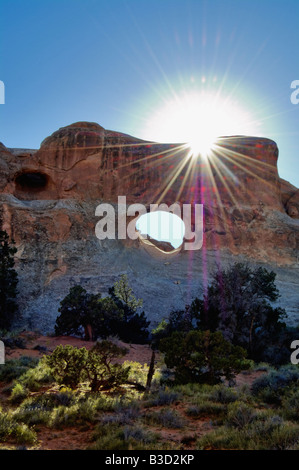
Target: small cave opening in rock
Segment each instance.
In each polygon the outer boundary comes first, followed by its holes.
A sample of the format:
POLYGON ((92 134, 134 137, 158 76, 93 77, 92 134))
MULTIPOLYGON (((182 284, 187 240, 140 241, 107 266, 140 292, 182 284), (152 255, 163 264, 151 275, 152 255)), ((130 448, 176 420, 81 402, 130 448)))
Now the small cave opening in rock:
POLYGON ((40 191, 46 187, 48 183, 48 179, 47 175, 44 174, 39 172, 31 172, 27 171, 29 172, 24 172, 18 175, 15 179, 15 181, 17 189, 25 191, 40 191))
POLYGON ((170 252, 176 250, 182 245, 185 233, 185 225, 182 219, 177 215, 170 212, 162 211, 154 211, 140 216, 136 223, 136 230, 139 231, 141 241, 149 243, 164 252, 170 252))

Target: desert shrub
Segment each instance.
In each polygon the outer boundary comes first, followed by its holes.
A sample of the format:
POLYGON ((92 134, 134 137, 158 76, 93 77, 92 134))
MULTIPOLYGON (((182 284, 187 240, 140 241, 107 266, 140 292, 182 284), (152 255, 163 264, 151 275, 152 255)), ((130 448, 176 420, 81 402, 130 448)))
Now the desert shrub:
POLYGON ((128 379, 130 368, 116 363, 111 364, 114 359, 124 356, 127 350, 116 345, 108 341, 103 341, 101 342, 97 342, 95 346, 88 352, 88 359, 86 363, 86 372, 90 386, 92 391, 107 390, 119 387, 128 381, 128 379))
POLYGON ((276 416, 271 417, 267 417, 261 420, 257 420, 240 429, 235 427, 222 426, 216 430, 209 433, 198 440, 197 445, 198 450, 208 449, 223 450, 227 450, 231 449, 236 450, 285 450, 295 448, 299 443, 299 426, 282 420, 276 416))
POLYGON ((176 402, 180 399, 181 395, 179 392, 168 388, 164 388, 166 389, 161 389, 157 392, 152 393, 148 395, 144 403, 146 407, 158 406, 162 406, 169 405, 176 402))
POLYGON ((269 444, 269 450, 286 450, 291 449, 295 446, 298 446, 299 442, 299 426, 294 425, 291 423, 286 422, 280 426, 273 430, 269 444))
POLYGON ((120 437, 113 437, 113 438, 105 436, 105 437, 97 440, 96 443, 88 448, 90 450, 125 450, 136 451, 163 450, 161 451, 171 450, 173 451, 183 449, 183 446, 181 446, 176 443, 170 441, 166 442, 158 441, 157 442, 145 443, 131 439, 130 438, 127 442, 120 437))
POLYGON ((159 435, 149 430, 138 424, 133 426, 129 425, 120 426, 118 422, 113 422, 101 423, 95 427, 93 438, 95 442, 89 449, 96 450, 138 450, 173 449, 173 445, 159 443, 159 435))
POLYGON ((95 442, 95 444, 89 448, 95 450, 128 450, 128 445, 121 437, 121 429, 118 422, 114 422, 102 423, 102 422, 94 429, 93 439, 95 442))
MULTIPOLYGON (((133 382, 138 383, 144 386, 145 387, 146 385, 148 372, 150 367, 146 364, 142 364, 138 362, 134 361, 124 361, 123 364, 124 367, 127 368, 129 367, 129 374, 128 379, 133 382)), ((160 382, 161 373, 159 369, 155 369, 154 375, 152 381, 152 385, 156 385, 160 382)))
POLYGON ((0 340, 3 341, 6 347, 13 348, 25 349, 26 345, 25 339, 20 336, 20 331, 18 330, 9 330, 11 331, 5 330, 0 330, 0 340))
POLYGON ((146 444, 150 444, 156 442, 157 438, 157 434, 154 433, 148 430, 141 426, 137 425, 138 426, 125 426, 122 430, 122 435, 124 440, 127 441, 135 441, 146 444))
POLYGON ((238 392, 234 389, 231 388, 224 385, 217 385, 212 388, 211 394, 210 392, 209 398, 211 401, 215 401, 220 403, 227 404, 235 402, 238 398, 238 392))
POLYGON ((44 358, 46 365, 50 368, 51 372, 57 383, 65 385, 75 389, 81 381, 84 367, 85 367, 88 355, 86 348, 76 348, 70 345, 64 345, 66 346, 58 345, 50 355, 44 358))
POLYGON ((20 376, 17 380, 21 385, 31 391, 38 391, 44 384, 48 384, 53 381, 53 377, 51 374, 49 367, 45 364, 45 362, 42 358, 35 367, 30 368, 20 376))
POLYGON ((188 416, 193 417, 197 417, 202 416, 202 412, 199 406, 197 405, 189 405, 186 410, 187 417, 188 416))
POLYGON ((11 415, 8 413, 3 412, 1 408, 0 409, 0 439, 3 440, 8 436, 12 427, 12 424, 11 415))
POLYGON ((91 398, 73 405, 69 406, 59 406, 53 409, 50 415, 49 420, 49 426, 55 428, 61 428, 67 426, 79 425, 86 423, 93 423, 96 419, 96 403, 91 398))
POLYGON ((182 428, 186 423, 182 416, 177 412, 169 408, 165 408, 156 412, 152 412, 148 413, 145 417, 145 421, 149 424, 157 425, 168 428, 182 428))
POLYGON ((293 420, 295 421, 299 421, 299 390, 294 390, 290 395, 282 398, 282 408, 283 416, 287 419, 293 420))
POLYGON ((271 413, 264 412, 257 416, 253 420, 254 425, 248 427, 248 431, 247 433, 248 437, 257 439, 262 440, 264 439, 266 435, 271 435, 275 431, 285 424, 282 417, 271 413))
POLYGON ((61 406, 70 406, 76 403, 78 400, 75 394, 70 389, 69 391, 52 393, 45 393, 28 398, 23 401, 19 408, 25 410, 30 410, 34 411, 35 410, 50 411, 56 407, 61 406))
POLYGON ((208 399, 209 395, 213 389, 215 387, 208 384, 195 383, 191 383, 175 385, 171 387, 172 390, 177 392, 185 397, 190 398, 191 400, 195 399, 195 400, 199 397, 204 397, 208 399))
POLYGON ((253 369, 254 371, 271 372, 269 371, 273 370, 273 366, 272 368, 268 363, 262 362, 255 364, 253 369))
POLYGON ((25 408, 21 408, 21 407, 14 411, 13 416, 14 421, 21 423, 23 423, 29 426, 33 426, 39 424, 48 424, 50 417, 50 411, 42 410, 44 409, 32 408, 33 409, 25 408))
POLYGON ((36 433, 23 423, 21 424, 17 423, 13 418, 13 414, 9 412, 0 412, 0 441, 4 442, 9 439, 13 439, 19 444, 34 444, 36 441, 36 433))
POLYGON ((274 370, 270 371, 270 373, 263 375, 255 380, 252 385, 252 393, 256 396, 258 396, 266 402, 268 403, 281 404, 282 399, 284 395, 294 389, 298 386, 299 376, 299 368, 294 365, 290 365, 286 366, 281 366, 278 370, 274 370))
POLYGON ((238 346, 234 346, 223 338, 222 334, 219 332, 212 333, 208 331, 191 331, 187 334, 175 332, 168 338, 161 339, 160 344, 160 351, 165 354, 165 362, 168 367, 174 369, 176 383, 182 383, 195 382, 212 384, 219 383, 223 376, 228 380, 232 379, 236 373, 250 366, 245 359, 245 351, 238 346))
POLYGON ((256 444, 251 447, 251 443, 249 443, 247 438, 244 438, 244 435, 238 430, 234 428, 229 428, 225 426, 222 426, 217 429, 208 433, 199 439, 196 446, 197 450, 231 450, 229 449, 238 450, 247 450, 249 449, 256 450, 256 444))
POLYGON ((29 392, 28 391, 22 384, 18 383, 16 383, 13 388, 11 394, 10 399, 12 403, 19 403, 25 399, 28 395, 29 392))
POLYGON ((60 345, 56 347, 52 354, 43 358, 49 367, 55 379, 58 383, 66 385, 72 388, 76 388, 80 383, 86 381, 89 385, 92 391, 107 390, 120 387, 124 383, 128 382, 129 368, 113 362, 116 358, 123 356, 127 350, 118 346, 106 340, 97 343, 88 351, 84 348, 75 348, 69 345, 64 346, 60 345))
POLYGON ((37 437, 35 431, 31 429, 25 424, 21 423, 22 424, 16 424, 14 425, 11 433, 11 437, 15 439, 18 444, 23 444, 32 445, 36 443, 37 439, 37 437))
POLYGON ((197 418, 202 417, 207 417, 207 416, 211 418, 215 417, 219 417, 225 413, 226 409, 225 405, 220 403, 214 403, 210 401, 203 398, 204 399, 198 399, 196 403, 189 405, 186 410, 186 414, 191 417, 197 418))
POLYGON ((101 411, 108 412, 115 411, 115 409, 119 406, 121 401, 121 397, 119 395, 115 396, 110 396, 107 394, 101 393, 103 394, 97 395, 96 402, 95 406, 97 411, 101 411))
POLYGON ((8 360, 5 364, 1 365, 0 370, 0 381, 6 382, 8 383, 24 374, 27 370, 36 366, 38 362, 38 359, 25 356, 21 357, 22 358, 8 360))
POLYGON ((226 425, 234 427, 238 429, 242 429, 243 428, 257 419, 257 414, 255 410, 251 407, 244 403, 237 401, 228 406, 228 411, 226 421, 226 425))
POLYGON ((131 403, 120 403, 116 404, 114 410, 119 420, 122 424, 129 424, 133 421, 136 421, 140 416, 141 411, 141 407, 140 403, 136 401, 132 401, 131 403))
POLYGON ((78 407, 77 405, 73 405, 69 407, 60 406, 56 408, 55 407, 51 413, 49 420, 49 426, 55 428, 60 428, 70 426, 74 426, 72 425, 78 424, 78 407))

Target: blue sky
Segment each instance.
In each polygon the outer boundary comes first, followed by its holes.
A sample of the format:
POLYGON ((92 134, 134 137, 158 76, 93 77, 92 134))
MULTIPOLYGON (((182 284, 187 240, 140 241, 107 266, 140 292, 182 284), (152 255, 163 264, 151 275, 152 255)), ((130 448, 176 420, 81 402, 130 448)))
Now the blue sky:
POLYGON ((0 139, 7 147, 21 147, 38 148, 42 140, 58 128, 80 120, 94 121, 107 128, 151 140, 152 136, 146 133, 148 119, 160 105, 182 90, 188 93, 205 89, 215 93, 220 89, 234 98, 260 122, 260 134, 275 140, 280 149, 279 168, 280 176, 299 186, 298 160, 299 156, 299 106, 291 103, 291 82, 299 78, 298 46, 299 42, 299 0, 95 0, 0 0, 0 78, 5 84, 5 104, 0 106, 0 139))

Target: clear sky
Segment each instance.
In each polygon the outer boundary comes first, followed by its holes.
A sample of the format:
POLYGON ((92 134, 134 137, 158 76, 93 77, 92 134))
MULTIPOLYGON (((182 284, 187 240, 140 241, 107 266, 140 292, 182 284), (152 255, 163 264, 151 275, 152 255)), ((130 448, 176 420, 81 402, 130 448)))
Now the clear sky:
POLYGON ((5 104, 0 106, 0 140, 8 147, 38 148, 42 140, 58 128, 80 120, 97 122, 107 129, 115 130, 150 140, 155 140, 148 122, 158 108, 182 92, 189 93, 207 90, 211 93, 220 92, 236 101, 259 122, 259 134, 275 140, 280 148, 279 170, 280 176, 299 186, 299 106, 291 103, 291 82, 299 79, 299 0, 85 0, 0 0, 0 78, 5 84, 5 104))

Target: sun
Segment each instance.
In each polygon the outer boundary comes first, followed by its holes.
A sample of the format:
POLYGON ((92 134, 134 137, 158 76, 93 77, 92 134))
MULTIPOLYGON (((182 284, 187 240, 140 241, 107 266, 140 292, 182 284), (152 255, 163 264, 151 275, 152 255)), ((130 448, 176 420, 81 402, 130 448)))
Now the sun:
POLYGON ((203 92, 185 92, 180 95, 176 95, 174 99, 168 101, 149 117, 144 134, 150 139, 163 143, 185 143, 190 149, 190 155, 207 159, 213 152, 214 146, 218 138, 222 136, 243 135, 258 135, 258 123, 253 118, 249 111, 242 108, 238 102, 228 97, 221 96, 219 91, 211 92, 201 91, 203 92))
POLYGON ((190 156, 195 157, 200 157, 203 159, 208 159, 211 155, 216 144, 217 136, 211 133, 207 133, 199 138, 198 134, 193 136, 185 145, 190 149, 190 156))

